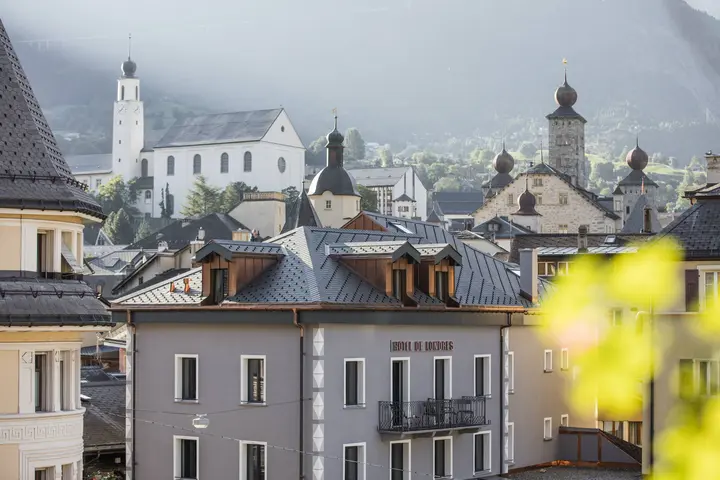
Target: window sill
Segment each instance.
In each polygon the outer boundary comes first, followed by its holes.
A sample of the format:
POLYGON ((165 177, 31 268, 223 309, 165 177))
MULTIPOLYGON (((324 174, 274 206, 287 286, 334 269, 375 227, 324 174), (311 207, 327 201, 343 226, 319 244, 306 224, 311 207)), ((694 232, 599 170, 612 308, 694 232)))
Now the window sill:
POLYGON ((509 389, 508 393, 510 394, 514 394, 515 393, 515 389, 513 388, 514 389, 509 389))
POLYGON ((544 369, 544 373, 551 373, 554 371, 551 369, 544 369))
POLYGON ((480 478, 492 475, 492 472, 489 470, 483 470, 485 471, 476 472, 473 474, 473 478, 480 478))
POLYGON ((199 403, 199 399, 175 399, 174 401, 175 403, 186 404, 197 404, 199 403))
POLYGON ((255 407, 264 407, 268 406, 266 402, 256 402, 242 401, 241 400, 240 405, 244 406, 255 407))
POLYGON ((366 405, 364 404, 361 404, 357 405, 344 405, 343 408, 347 410, 361 410, 366 409, 366 405))
POLYGON ((507 465, 514 465, 515 463, 514 459, 508 459, 510 460, 506 460, 505 463, 507 465))
POLYGON ((552 441, 553 439, 553 437, 546 437, 542 440, 545 441, 552 441))

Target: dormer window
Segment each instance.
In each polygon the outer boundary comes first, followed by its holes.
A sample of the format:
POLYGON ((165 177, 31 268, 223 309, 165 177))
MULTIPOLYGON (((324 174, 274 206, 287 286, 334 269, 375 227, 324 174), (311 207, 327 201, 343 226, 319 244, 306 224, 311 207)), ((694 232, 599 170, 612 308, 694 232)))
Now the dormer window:
POLYGON ((446 303, 448 302, 449 298, 449 273, 446 271, 435 271, 435 281, 436 297, 446 303))
POLYGON ((229 291, 228 272, 228 268, 224 268, 220 269, 211 269, 211 291, 210 289, 211 298, 210 302, 213 304, 220 304, 228 295, 229 291))
POLYGON ((393 283, 392 288, 392 292, 394 297, 401 301, 407 296, 406 291, 407 287, 406 274, 406 269, 394 269, 392 273, 393 283))

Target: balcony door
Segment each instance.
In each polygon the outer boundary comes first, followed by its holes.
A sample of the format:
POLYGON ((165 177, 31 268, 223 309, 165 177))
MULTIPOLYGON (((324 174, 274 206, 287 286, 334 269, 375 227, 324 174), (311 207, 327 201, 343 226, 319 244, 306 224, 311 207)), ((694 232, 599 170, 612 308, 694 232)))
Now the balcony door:
POLYGON ((434 360, 434 398, 437 400, 448 400, 452 398, 451 360, 451 357, 436 357, 434 360))
POLYGON ((404 358, 402 359, 391 359, 391 391, 392 411, 393 425, 403 425, 403 420, 407 414, 409 398, 409 359, 404 358))

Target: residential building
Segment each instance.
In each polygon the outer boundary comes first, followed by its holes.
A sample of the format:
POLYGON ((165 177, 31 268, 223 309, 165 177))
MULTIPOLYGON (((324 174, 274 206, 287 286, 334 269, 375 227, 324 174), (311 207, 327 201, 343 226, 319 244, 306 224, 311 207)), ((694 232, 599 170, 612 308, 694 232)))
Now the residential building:
POLYGON ((519 235, 530 234, 532 232, 526 228, 513 222, 509 216, 496 216, 475 226, 472 230, 473 233, 479 234, 490 241, 496 244, 501 248, 509 252, 512 247, 514 238, 519 235))
POLYGON ((432 193, 433 206, 434 210, 442 212, 445 220, 450 222, 450 231, 463 230, 471 230, 474 226, 474 220, 473 213, 482 205, 484 198, 482 191, 476 191, 454 192, 442 191, 432 193), (456 224, 459 228, 454 228, 456 224))
POLYGON ((105 307, 82 280, 83 240, 83 223, 101 222, 104 218, 101 208, 82 184, 74 179, 57 145, 3 25, 0 20, 0 110, 4 114, 0 126, 0 137, 13 145, 0 153, 0 237, 3 243, 3 254, 0 260, 0 432, 0 480, 60 479, 81 480, 83 471, 83 416, 85 411, 80 401, 80 349, 85 338, 111 328, 111 319, 105 307))
POLYGON ((195 181, 202 174, 212 186, 223 187, 234 182, 243 182, 262 191, 279 192, 291 186, 302 190, 305 171, 305 148, 284 108, 217 114, 198 115, 176 120, 170 128, 154 131, 145 128, 144 103, 141 98, 137 64, 129 57, 122 65, 113 110, 113 138, 112 151, 104 154, 69 156, 68 163, 76 179, 95 191, 113 176, 120 175, 127 182, 134 180, 139 195, 135 205, 142 215, 154 218, 161 216, 161 202, 171 211, 173 218, 179 218, 195 181))
POLYGON ((359 169, 348 170, 358 184, 373 190, 377 195, 377 211, 382 214, 397 216, 398 212, 394 206, 395 201, 404 195, 412 200, 418 217, 423 220, 427 218, 429 202, 428 191, 411 165, 402 167, 394 167, 359 169))

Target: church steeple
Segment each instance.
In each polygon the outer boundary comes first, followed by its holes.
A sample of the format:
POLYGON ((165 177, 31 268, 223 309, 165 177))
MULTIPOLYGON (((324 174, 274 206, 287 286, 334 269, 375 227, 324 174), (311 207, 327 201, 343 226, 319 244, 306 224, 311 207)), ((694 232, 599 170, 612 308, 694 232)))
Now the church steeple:
POLYGON ((122 73, 124 78, 131 78, 135 77, 137 67, 136 63, 132 60, 131 56, 132 50, 132 38, 131 33, 128 38, 128 59, 122 63, 121 67, 122 73))
POLYGON ((343 167, 344 161, 344 145, 343 147, 344 138, 338 129, 338 122, 337 109, 333 109, 334 117, 334 128, 327 136, 327 142, 326 146, 327 152, 327 167, 343 167))

